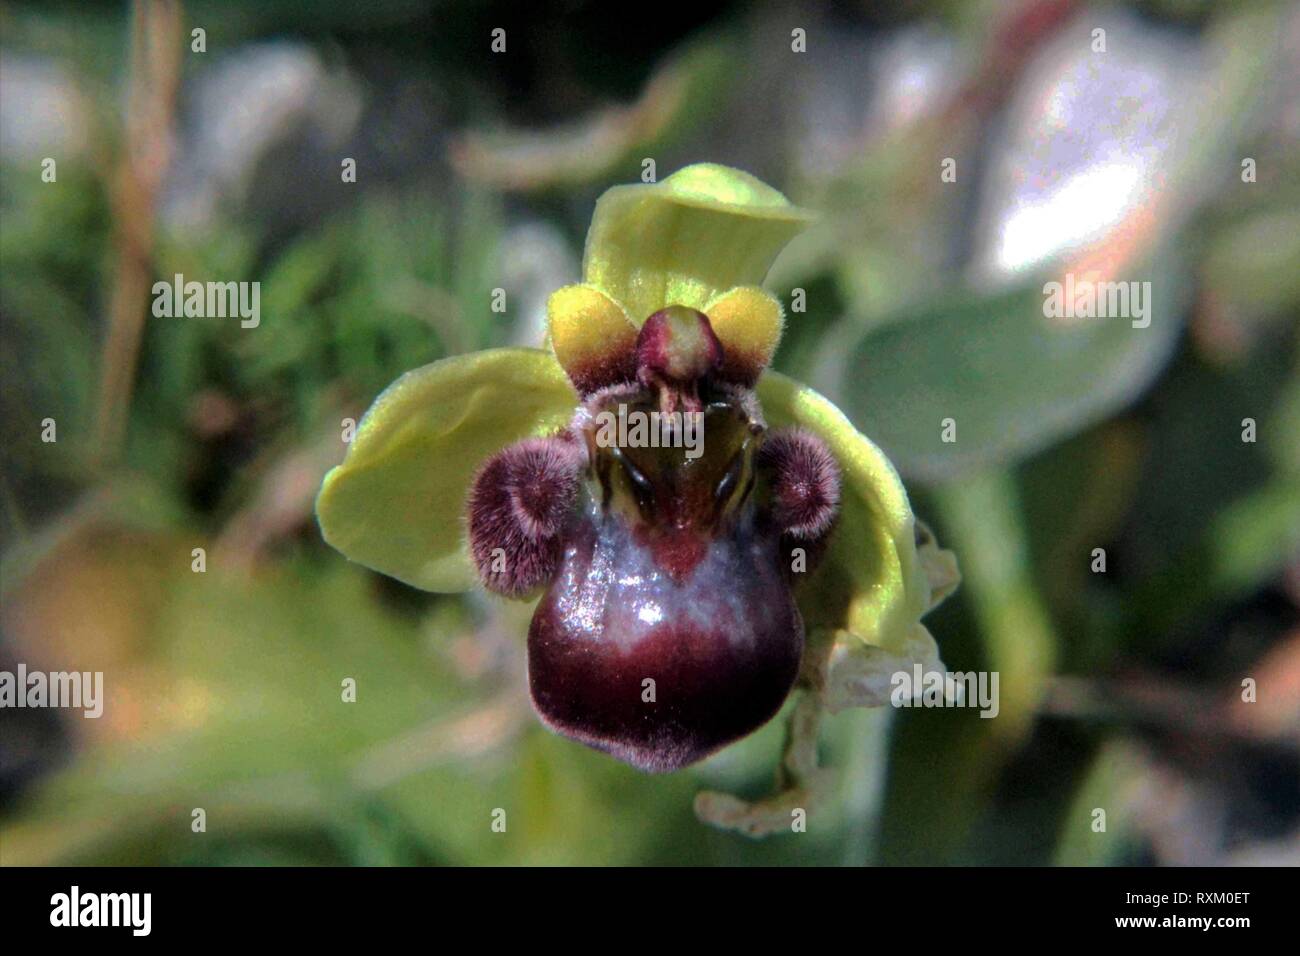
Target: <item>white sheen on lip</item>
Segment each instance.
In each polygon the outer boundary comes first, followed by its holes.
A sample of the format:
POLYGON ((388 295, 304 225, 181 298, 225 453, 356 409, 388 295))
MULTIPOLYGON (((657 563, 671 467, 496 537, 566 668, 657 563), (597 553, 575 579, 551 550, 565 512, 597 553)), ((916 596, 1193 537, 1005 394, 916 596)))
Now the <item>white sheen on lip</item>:
POLYGON ((655 624, 660 622, 664 616, 661 607, 656 603, 653 602, 642 605, 638 612, 638 617, 641 622, 648 624, 655 624))

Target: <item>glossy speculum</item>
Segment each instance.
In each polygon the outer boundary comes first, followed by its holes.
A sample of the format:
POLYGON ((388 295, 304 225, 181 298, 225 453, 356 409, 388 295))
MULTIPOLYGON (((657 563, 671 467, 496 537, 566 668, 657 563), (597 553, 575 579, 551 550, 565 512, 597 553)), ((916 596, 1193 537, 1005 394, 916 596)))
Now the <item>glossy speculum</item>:
POLYGON ((678 307, 655 314, 643 326, 637 339, 634 380, 614 382, 586 395, 569 429, 551 439, 533 439, 507 449, 481 471, 468 508, 472 551, 487 586, 512 595, 542 588, 528 637, 529 684, 538 715, 553 729, 647 771, 670 771, 694 762, 761 726, 778 711, 798 676, 805 632, 792 592, 791 549, 799 543, 814 547, 831 526, 838 494, 838 470, 822 442, 806 432, 768 432, 752 390, 718 376, 724 353, 704 314, 678 307), (489 557, 516 548, 514 567, 494 569, 489 557))

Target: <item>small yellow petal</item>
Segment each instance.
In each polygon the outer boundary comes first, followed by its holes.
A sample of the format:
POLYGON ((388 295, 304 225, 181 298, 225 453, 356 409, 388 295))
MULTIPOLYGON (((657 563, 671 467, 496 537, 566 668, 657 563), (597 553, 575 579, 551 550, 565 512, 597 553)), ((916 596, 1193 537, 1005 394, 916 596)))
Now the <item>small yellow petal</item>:
POLYGON ((721 376, 751 386, 770 363, 778 346, 783 329, 783 310, 778 300, 760 287, 744 286, 733 289, 710 302, 704 310, 724 348, 725 356, 721 376))
POLYGON ((603 292, 590 285, 579 284, 564 287, 551 294, 547 304, 549 335, 557 360, 577 389, 584 394, 617 381, 631 380, 634 369, 634 352, 637 330, 619 304, 603 292))

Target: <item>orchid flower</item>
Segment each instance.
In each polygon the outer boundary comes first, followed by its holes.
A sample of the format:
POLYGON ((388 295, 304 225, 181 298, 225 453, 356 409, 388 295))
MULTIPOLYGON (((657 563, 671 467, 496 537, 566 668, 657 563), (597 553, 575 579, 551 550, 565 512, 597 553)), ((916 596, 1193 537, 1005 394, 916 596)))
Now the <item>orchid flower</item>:
MULTIPOLYGON (((785 320, 780 302, 760 286, 777 255, 813 218, 748 173, 710 163, 688 166, 659 183, 614 186, 599 198, 585 245, 582 283, 558 289, 548 300, 548 347, 494 349, 448 358, 404 374, 378 397, 361 422, 343 463, 327 474, 315 505, 325 540, 351 559, 423 590, 454 593, 480 585, 509 598, 537 600, 528 637, 529 684, 537 715, 552 729, 648 772, 672 771, 701 760, 771 720, 797 685, 810 701, 795 711, 783 776, 788 796, 815 776, 815 732, 820 712, 887 703, 891 672, 939 665, 936 644, 919 619, 957 585, 956 562, 914 518, 904 488, 888 459, 824 396, 769 369, 785 320)), ((755 806, 704 794, 696 809, 713 822, 763 833, 786 798, 755 806)))

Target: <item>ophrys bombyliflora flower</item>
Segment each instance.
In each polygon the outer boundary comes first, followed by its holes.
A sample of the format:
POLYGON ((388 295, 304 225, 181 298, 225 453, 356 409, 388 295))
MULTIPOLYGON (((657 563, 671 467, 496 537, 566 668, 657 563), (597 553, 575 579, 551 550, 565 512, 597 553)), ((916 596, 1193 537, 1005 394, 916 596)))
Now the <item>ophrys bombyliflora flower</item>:
POLYGON ((504 596, 539 599, 528 637, 530 687, 538 714, 554 729, 646 770, 671 770, 692 763, 768 721, 798 681, 835 707, 885 702, 890 668, 937 662, 935 645, 919 618, 956 584, 955 563, 915 524, 905 491, 885 456, 822 395, 768 369, 785 323, 780 302, 760 286, 778 253, 811 219, 776 191, 742 171, 701 163, 657 184, 612 187, 598 200, 584 255, 583 282, 557 290, 548 302, 548 349, 496 349, 446 359, 404 375, 379 397, 364 418, 344 462, 327 475, 316 506, 325 538, 347 556, 422 589, 457 592, 480 583, 504 596), (606 427, 631 415, 660 423, 670 441, 629 440, 629 430, 606 427), (703 437, 698 449, 681 440, 689 421, 703 437))

